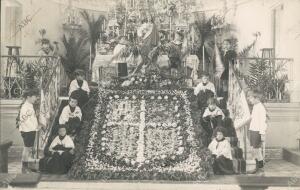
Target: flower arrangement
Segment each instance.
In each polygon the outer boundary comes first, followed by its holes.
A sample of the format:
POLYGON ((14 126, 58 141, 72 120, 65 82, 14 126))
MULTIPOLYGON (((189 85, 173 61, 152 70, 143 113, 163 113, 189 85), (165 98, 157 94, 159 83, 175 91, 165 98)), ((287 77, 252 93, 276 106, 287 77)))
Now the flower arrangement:
POLYGON ((126 90, 119 86, 119 88, 111 89, 107 89, 99 88, 97 104, 95 111, 94 121, 84 128, 85 134, 88 133, 89 138, 83 143, 73 166, 69 174, 72 178, 83 179, 143 179, 182 180, 202 180, 207 178, 212 172, 211 156, 201 141, 201 136, 205 135, 196 119, 193 119, 198 116, 193 114, 193 106, 190 105, 192 92, 185 90, 148 90, 130 89, 126 90))

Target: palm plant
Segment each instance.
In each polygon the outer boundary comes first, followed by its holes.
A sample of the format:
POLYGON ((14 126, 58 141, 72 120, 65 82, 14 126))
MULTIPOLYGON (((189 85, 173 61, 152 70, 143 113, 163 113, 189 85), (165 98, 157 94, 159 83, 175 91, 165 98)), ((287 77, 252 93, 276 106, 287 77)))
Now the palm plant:
POLYGON ((96 55, 96 44, 99 38, 100 38, 100 33, 103 31, 101 30, 103 22, 105 18, 104 16, 99 16, 96 20, 94 16, 95 15, 91 15, 86 11, 82 11, 81 14, 82 17, 85 21, 88 26, 87 30, 85 32, 85 38, 89 41, 90 45, 91 62, 92 64, 94 60, 96 55))
POLYGON ((246 79, 246 81, 251 90, 256 90, 261 91, 265 100, 275 99, 277 101, 283 99, 282 95, 287 95, 284 92, 285 85, 288 81, 288 75, 283 73, 285 73, 285 67, 284 63, 278 64, 273 63, 268 60, 257 58, 254 62, 250 63, 249 74, 246 79))
POLYGON ((62 56, 61 60, 66 73, 71 80, 73 78, 73 74, 76 69, 80 69, 87 70, 87 68, 89 61, 89 54, 90 54, 87 47, 86 48, 87 43, 87 39, 83 36, 79 35, 78 39, 77 39, 73 36, 72 35, 69 39, 64 35, 62 39, 66 52, 64 56, 62 56))

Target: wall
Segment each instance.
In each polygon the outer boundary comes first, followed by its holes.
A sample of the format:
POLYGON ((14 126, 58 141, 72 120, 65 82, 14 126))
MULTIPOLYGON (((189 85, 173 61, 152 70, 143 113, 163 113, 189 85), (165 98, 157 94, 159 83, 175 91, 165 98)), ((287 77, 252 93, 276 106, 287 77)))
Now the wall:
POLYGON ((16 120, 18 113, 19 107, 21 103, 21 100, 2 100, 4 99, 0 100, 0 142, 5 142, 3 141, 9 140, 13 141, 13 145, 16 146, 22 146, 23 142, 19 132, 17 128, 16 127, 16 120))
POLYGON ((280 147, 296 149, 298 148, 298 141, 296 140, 300 138, 300 103, 284 103, 286 104, 278 103, 267 103, 265 105, 267 109, 268 114, 270 118, 268 122, 268 126, 266 138, 266 147, 280 147))
MULTIPOLYGON (((283 5, 279 28, 277 28, 278 34, 278 41, 279 43, 276 50, 276 57, 287 58, 293 58, 294 60, 290 70, 290 77, 292 80, 288 87, 291 94, 291 102, 300 102, 300 75, 296 72, 300 70, 300 5, 300 1, 296 0, 282 1, 284 0, 253 0, 243 1, 237 1, 237 9, 231 8, 226 16, 226 20, 236 26, 236 30, 235 33, 239 41, 239 50, 241 50, 248 45, 254 40, 253 34, 256 32, 260 32, 261 34, 255 47, 255 51, 251 52, 254 55, 261 55, 261 48, 273 48, 272 17, 272 10, 280 5, 283 5)), ((231 0, 226 1, 231 2, 231 0)))
POLYGON ((51 2, 53 1, 41 0, 22 0, 23 10, 23 19, 27 15, 33 15, 32 22, 23 28, 22 33, 22 53, 25 55, 29 55, 36 54, 40 47, 39 44, 36 44, 36 40, 37 40, 41 37, 39 33, 39 29, 46 29, 46 38, 50 39, 51 42, 56 41, 60 42, 63 34, 62 23, 64 19, 63 14, 65 7, 61 5, 51 2))

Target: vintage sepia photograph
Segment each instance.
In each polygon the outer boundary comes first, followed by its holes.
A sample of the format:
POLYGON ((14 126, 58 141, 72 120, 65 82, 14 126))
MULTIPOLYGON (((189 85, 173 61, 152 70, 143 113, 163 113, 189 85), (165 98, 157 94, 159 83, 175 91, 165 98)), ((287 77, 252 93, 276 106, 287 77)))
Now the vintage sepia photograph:
POLYGON ((300 190, 300 0, 1 0, 0 107, 0 189, 89 189, 116 190, 259 190, 300 190))

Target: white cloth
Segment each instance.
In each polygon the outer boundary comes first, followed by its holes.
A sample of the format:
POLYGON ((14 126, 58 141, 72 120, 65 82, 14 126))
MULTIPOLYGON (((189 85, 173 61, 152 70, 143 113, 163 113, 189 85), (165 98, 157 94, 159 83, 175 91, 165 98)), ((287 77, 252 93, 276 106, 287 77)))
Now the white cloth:
POLYGON ((199 95, 197 94, 201 91, 209 90, 213 92, 215 95, 216 93, 216 92, 214 84, 211 82, 209 82, 205 85, 204 86, 202 82, 200 82, 194 89, 194 94, 197 95, 199 95))
POLYGON ((67 135, 66 135, 62 141, 61 139, 60 141, 59 136, 56 136, 52 142, 49 148, 51 151, 55 146, 60 145, 61 145, 66 148, 70 148, 74 149, 75 147, 74 143, 71 137, 67 135))
POLYGON ((209 144, 208 148, 212 153, 213 154, 217 156, 218 157, 222 155, 227 158, 231 160, 232 160, 231 147, 230 143, 225 139, 224 140, 219 142, 214 138, 210 144, 209 144))
POLYGON ((27 101, 25 101, 20 110, 19 132, 20 131, 24 132, 37 131, 38 129, 38 122, 35 111, 33 106, 34 105, 27 101))
POLYGON ((59 119, 59 123, 60 125, 64 124, 69 121, 70 118, 73 118, 78 117, 81 121, 82 115, 81 109, 77 106, 76 107, 74 111, 75 112, 71 112, 69 105, 68 105, 66 106, 65 106, 61 114, 59 119))
POLYGON ((253 108, 252 112, 251 117, 250 127, 249 130, 254 131, 259 131, 260 134, 265 134, 266 132, 267 127, 266 118, 266 110, 262 103, 258 103, 254 105, 253 108))
POLYGON ((126 46, 126 45, 121 44, 117 44, 114 49, 113 54, 113 58, 112 63, 116 64, 117 63, 125 63, 127 58, 127 57, 122 56, 122 53, 121 52, 125 50, 126 46))
POLYGON ((221 115, 222 117, 223 120, 225 117, 225 116, 222 110, 218 107, 216 107, 213 111, 209 110, 209 108, 207 107, 204 112, 203 117, 203 118, 209 116, 217 116, 221 115))
MULTIPOLYGON (((80 88, 76 79, 75 79, 71 82, 69 90, 69 97, 73 91, 80 89, 80 88)), ((86 80, 83 80, 83 83, 81 89, 85 91, 86 91, 89 95, 90 91, 88 84, 86 80)))

